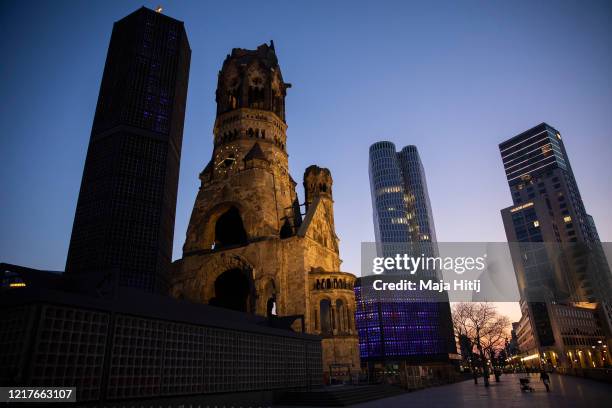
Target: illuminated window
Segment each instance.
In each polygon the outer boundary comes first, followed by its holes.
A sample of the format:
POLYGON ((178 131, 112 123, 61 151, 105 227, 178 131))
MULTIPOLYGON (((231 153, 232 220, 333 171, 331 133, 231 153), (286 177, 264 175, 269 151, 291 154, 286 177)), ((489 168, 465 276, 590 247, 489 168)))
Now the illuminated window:
POLYGON ((377 193, 379 195, 389 193, 401 192, 401 188, 398 186, 392 186, 390 187, 385 187, 378 190, 377 193))
POLYGON ((572 221, 571 216, 565 216, 563 219, 565 223, 568 223, 572 221))
POLYGON ((527 203, 526 203, 517 207, 511 209, 510 212, 513 213, 529 207, 533 206, 533 202, 529 202, 527 203))

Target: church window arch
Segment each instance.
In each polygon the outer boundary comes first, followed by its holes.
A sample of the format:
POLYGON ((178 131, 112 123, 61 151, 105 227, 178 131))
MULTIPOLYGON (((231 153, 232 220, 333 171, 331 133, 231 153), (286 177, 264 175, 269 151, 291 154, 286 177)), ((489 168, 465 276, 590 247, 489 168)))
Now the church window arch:
POLYGON ((218 218, 215 224, 215 231, 214 248, 217 249, 230 246, 243 245, 247 243, 247 234, 240 213, 237 208, 232 206, 218 218))
POLYGON ((337 299, 335 303, 336 314, 337 318, 337 325, 338 331, 344 331, 346 327, 346 314, 344 302, 340 299, 337 299))
POLYGON ((277 316, 277 310, 276 299, 275 294, 268 299, 266 307, 267 313, 267 317, 276 316, 277 316))
POLYGON ((328 335, 332 334, 332 307, 330 299, 322 299, 320 302, 320 318, 321 334, 328 335))

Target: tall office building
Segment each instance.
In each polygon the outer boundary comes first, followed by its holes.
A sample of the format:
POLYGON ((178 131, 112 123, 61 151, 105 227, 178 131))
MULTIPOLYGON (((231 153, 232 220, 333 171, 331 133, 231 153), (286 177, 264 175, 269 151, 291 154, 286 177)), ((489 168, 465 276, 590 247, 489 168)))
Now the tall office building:
POLYGON ((436 238, 431 209, 423 167, 416 146, 406 146, 398 153, 393 143, 385 141, 373 144, 370 148, 369 170, 376 241, 380 249, 382 244, 393 243, 420 242, 435 242, 436 238))
MULTIPOLYGON (((548 124, 543 123, 500 144, 499 146, 514 205, 501 211, 521 297, 522 318, 519 324, 519 346, 525 354, 543 356, 546 363, 553 365, 577 365, 585 367, 599 366, 610 359, 603 347, 609 335, 610 308, 608 298, 612 292, 612 280, 592 218, 587 214, 560 133, 548 124)), ((538 364, 542 358, 534 359, 538 364)))
POLYGON ((191 51, 183 23, 162 14, 143 7, 114 24, 95 113, 77 206, 66 266, 67 276, 79 284, 95 286, 109 280, 118 285, 142 289, 149 292, 166 292, 168 287, 168 275, 171 261, 180 158, 191 51))
MULTIPOLYGON (((448 363, 450 354, 456 353, 449 302, 428 299, 429 293, 417 293, 409 296, 404 293, 385 295, 384 299, 373 297, 370 291, 364 289, 369 279, 363 276, 356 287, 357 304, 356 325, 359 332, 361 358, 376 372, 376 367, 386 370, 398 363, 448 363)), ((397 253, 414 252, 417 257, 422 254, 433 256, 437 254, 435 229, 423 166, 415 146, 407 146, 397 153, 394 143, 383 141, 371 145, 369 152, 369 169, 376 242, 378 256, 393 256, 397 253)), ((437 279, 436 271, 418 271, 418 277, 437 279)))

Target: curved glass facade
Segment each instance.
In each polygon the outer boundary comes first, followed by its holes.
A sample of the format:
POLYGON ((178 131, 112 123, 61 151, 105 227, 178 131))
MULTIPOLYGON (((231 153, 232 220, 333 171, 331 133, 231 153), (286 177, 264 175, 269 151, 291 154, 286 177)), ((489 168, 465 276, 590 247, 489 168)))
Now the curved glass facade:
MULTIPOLYGON (((369 150, 369 172, 376 243, 378 256, 391 257, 398 253, 418 252, 417 256, 423 254, 437 256, 435 230, 424 170, 416 146, 406 146, 399 153, 392 142, 382 141, 373 144, 369 150)), ((360 278, 355 287, 357 305, 356 316, 356 326, 359 334, 361 359, 366 362, 387 362, 405 361, 417 363, 448 361, 450 353, 456 353, 449 303, 443 302, 420 301, 425 294, 417 294, 409 299, 405 294, 386 294, 384 299, 379 298, 373 299, 365 295, 372 291, 362 291, 360 286, 369 284, 367 278, 360 278)), ((419 277, 437 279, 436 271, 431 271, 429 275, 421 270, 419 277)))
POLYGON ((408 224, 408 218, 409 214, 406 200, 406 196, 399 159, 394 144, 386 141, 373 144, 369 150, 369 171, 376 242, 380 244, 385 243, 410 242, 410 228, 408 224))
POLYGON ((405 190, 408 194, 407 198, 411 208, 414 219, 413 223, 415 230, 412 236, 414 241, 436 242, 436 236, 424 169, 418 152, 416 146, 410 145, 405 147, 398 153, 398 157, 405 190))

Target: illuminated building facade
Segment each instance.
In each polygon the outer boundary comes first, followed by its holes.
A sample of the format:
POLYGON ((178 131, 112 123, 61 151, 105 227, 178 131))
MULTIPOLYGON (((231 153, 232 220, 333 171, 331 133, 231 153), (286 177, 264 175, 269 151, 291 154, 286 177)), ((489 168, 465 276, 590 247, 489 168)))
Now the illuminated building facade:
MULTIPOLYGON (((376 365, 393 365, 397 363, 422 364, 431 363, 448 363, 450 354, 456 353, 449 303, 424 300, 425 294, 416 293, 409 298, 405 293, 394 294, 385 292, 384 298, 372 296, 362 288, 371 284, 369 276, 358 279, 355 290, 357 303, 356 324, 359 335, 361 359, 371 368, 376 365)), ((416 251, 420 254, 433 255, 438 252, 432 243, 436 240, 434 224, 423 167, 416 146, 406 146, 398 153, 393 142, 383 141, 371 145, 369 153, 369 168, 374 224, 378 256, 394 256, 397 252, 416 251)), ((419 278, 436 278, 436 271, 418 271, 419 278)))
POLYGON ((514 205, 501 211, 521 297, 522 317, 519 324, 519 347, 525 355, 542 355, 542 359, 534 359, 533 364, 544 362, 551 365, 592 367, 600 366, 609 360, 606 349, 610 340, 610 307, 608 302, 612 287, 609 269, 592 219, 586 212, 560 133, 548 124, 543 123, 500 144, 499 147, 514 205), (588 358, 599 347, 603 347, 599 356, 588 358), (573 358, 570 354, 584 354, 584 359, 573 358))
POLYGON ((240 311, 291 324, 294 329, 322 336, 322 366, 325 374, 336 380, 348 380, 360 371, 358 340, 354 322, 354 275, 342 271, 338 237, 335 230, 332 174, 329 169, 313 165, 306 168, 303 177, 304 215, 298 199, 297 184, 290 174, 285 99, 291 84, 285 82, 273 42, 251 49, 234 48, 227 56, 219 72, 216 95, 217 113, 213 129, 213 152, 200 176, 200 187, 195 200, 183 247, 183 257, 174 264, 172 295, 197 303, 204 303, 240 311))
POLYGON ((138 288, 150 292, 167 293, 173 242, 173 236, 184 119, 191 51, 183 23, 158 12, 142 7, 114 24, 98 98, 78 200, 66 266, 67 275, 79 286, 86 290, 104 281, 112 280, 119 286, 138 288))
POLYGON ((424 171, 416 146, 410 145, 405 147, 398 153, 393 142, 383 141, 373 144, 370 148, 369 172, 372 195, 373 215, 376 241, 380 249, 382 244, 414 242, 436 242, 434 224, 424 171))

